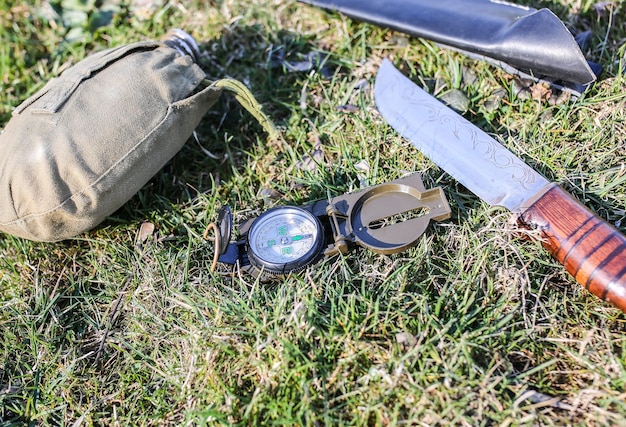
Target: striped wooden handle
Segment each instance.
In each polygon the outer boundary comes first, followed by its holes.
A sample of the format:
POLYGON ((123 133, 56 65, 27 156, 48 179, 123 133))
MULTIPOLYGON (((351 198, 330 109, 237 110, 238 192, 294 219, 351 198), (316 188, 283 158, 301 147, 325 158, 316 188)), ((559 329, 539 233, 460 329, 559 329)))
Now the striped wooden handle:
POLYGON ((542 230, 543 238, 542 243, 576 280, 580 284, 597 296, 604 300, 609 301, 626 313, 626 239, 621 233, 598 217, 558 186, 554 186, 541 196, 521 214, 520 221, 525 227, 542 230))

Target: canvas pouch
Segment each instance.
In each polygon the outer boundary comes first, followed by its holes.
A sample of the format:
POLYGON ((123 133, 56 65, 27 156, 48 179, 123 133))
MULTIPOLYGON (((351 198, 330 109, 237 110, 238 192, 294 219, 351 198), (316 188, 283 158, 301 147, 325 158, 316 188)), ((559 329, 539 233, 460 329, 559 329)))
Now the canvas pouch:
POLYGON ((94 227, 126 202, 177 153, 228 84, 205 84, 205 73, 194 61, 193 54, 181 54, 180 50, 160 41, 147 41, 126 45, 97 53, 78 63, 53 80, 17 108, 0 136, 0 231, 37 241, 57 241, 75 236, 94 227))

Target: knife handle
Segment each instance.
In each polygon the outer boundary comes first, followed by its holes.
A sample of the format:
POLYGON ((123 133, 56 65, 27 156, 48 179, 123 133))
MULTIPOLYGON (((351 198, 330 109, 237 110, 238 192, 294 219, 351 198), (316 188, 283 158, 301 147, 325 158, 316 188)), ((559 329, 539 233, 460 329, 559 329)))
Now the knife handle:
POLYGON ((520 223, 528 228, 541 230, 543 236, 542 243, 576 280, 580 284, 597 296, 612 303, 626 313, 626 238, 617 230, 599 218, 560 187, 554 185, 533 202, 520 216, 520 223))

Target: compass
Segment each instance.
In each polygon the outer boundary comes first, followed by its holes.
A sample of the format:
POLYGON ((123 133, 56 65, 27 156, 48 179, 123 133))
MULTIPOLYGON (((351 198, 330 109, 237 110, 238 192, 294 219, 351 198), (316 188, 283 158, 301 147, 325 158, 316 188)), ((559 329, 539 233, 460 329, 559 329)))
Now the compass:
POLYGON ((239 226, 239 240, 229 243, 232 215, 227 205, 221 208, 217 224, 211 224, 206 228, 215 231, 215 263, 237 265, 240 269, 263 280, 301 270, 317 262, 322 258, 346 253, 357 245, 382 254, 391 254, 403 251, 414 245, 426 229, 431 220, 439 221, 450 217, 451 210, 441 188, 426 189, 418 174, 325 200, 320 200, 301 206, 283 206, 274 208, 246 221, 239 226))
POLYGON ((320 222, 313 214, 298 207, 286 206, 272 209, 259 216, 252 224, 248 233, 248 258, 252 265, 271 274, 284 274, 304 268, 317 260, 322 253, 325 245, 324 231, 320 222))

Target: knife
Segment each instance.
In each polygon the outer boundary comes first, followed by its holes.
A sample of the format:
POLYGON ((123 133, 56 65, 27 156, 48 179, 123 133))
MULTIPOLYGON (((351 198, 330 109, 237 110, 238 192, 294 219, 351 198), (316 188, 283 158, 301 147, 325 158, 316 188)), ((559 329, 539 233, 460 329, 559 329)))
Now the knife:
POLYGON ((599 218, 565 191, 535 171, 494 139, 420 88, 393 66, 389 60, 383 60, 375 81, 374 94, 377 107, 384 119, 401 135, 407 139, 425 155, 472 192, 491 205, 502 206, 518 215, 518 221, 523 227, 541 231, 542 243, 578 282, 595 295, 626 312, 626 238, 616 229, 599 218))

